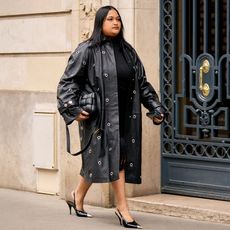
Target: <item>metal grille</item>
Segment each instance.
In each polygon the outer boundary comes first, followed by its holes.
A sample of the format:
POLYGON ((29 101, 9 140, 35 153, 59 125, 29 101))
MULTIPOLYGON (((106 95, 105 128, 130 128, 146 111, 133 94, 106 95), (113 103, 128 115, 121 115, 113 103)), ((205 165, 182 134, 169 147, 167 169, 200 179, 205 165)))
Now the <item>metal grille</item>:
POLYGON ((175 154, 230 159, 230 151, 229 147, 230 137, 229 118, 230 96, 229 84, 230 54, 229 41, 229 20, 230 4, 228 0, 217 1, 213 0, 185 0, 183 1, 165 1, 163 13, 163 32, 162 73, 163 78, 162 85, 162 99, 164 105, 167 109, 166 120, 163 126, 163 153, 171 153, 175 154), (202 62, 207 59, 210 64, 209 72, 203 76, 203 84, 209 84, 209 94, 205 96, 200 89, 200 69, 202 62), (178 11, 173 11, 173 6, 177 7, 178 11), (191 143, 187 144, 188 139, 191 143), (182 14, 178 13, 182 10, 182 14), (175 19, 177 19, 177 25, 175 19))
POLYGON ((162 103, 166 109, 166 118, 161 130, 162 166, 162 191, 186 194, 194 194, 200 196, 214 197, 226 199, 230 199, 230 125, 229 121, 230 115, 230 6, 230 0, 161 0, 161 97, 162 103), (198 173, 203 173, 202 178, 199 177, 198 173), (211 191, 209 196, 207 191, 211 191))

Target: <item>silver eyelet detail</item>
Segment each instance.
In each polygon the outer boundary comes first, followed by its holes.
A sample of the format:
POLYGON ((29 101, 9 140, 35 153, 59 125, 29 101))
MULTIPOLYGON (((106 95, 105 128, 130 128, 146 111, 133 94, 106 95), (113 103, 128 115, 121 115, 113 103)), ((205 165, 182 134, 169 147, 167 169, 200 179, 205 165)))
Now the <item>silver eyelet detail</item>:
POLYGON ((133 90, 133 94, 136 94, 136 90, 133 90))
POLYGON ((101 165, 101 161, 98 161, 98 165, 101 165))
POLYGON ((130 163, 130 167, 133 167, 133 163, 130 163))
POLYGON ((110 176, 113 176, 113 172, 110 172, 110 176))
POLYGON ((100 134, 98 137, 97 135, 97 139, 100 140, 101 138, 100 134))
POLYGON ((107 79, 108 75, 107 73, 106 73, 104 73, 104 77, 106 77, 107 79))
POLYGON ((133 115, 133 119, 136 119, 136 115, 133 115))
POLYGON ((104 100, 108 103, 109 102, 109 98, 107 98, 104 100))
POLYGON ((109 122, 108 121, 107 126, 110 126, 112 124, 109 122))
POLYGON ((105 54, 105 51, 103 49, 102 54, 105 54))
POLYGON ((133 143, 135 143, 135 139, 133 137, 132 142, 133 143))

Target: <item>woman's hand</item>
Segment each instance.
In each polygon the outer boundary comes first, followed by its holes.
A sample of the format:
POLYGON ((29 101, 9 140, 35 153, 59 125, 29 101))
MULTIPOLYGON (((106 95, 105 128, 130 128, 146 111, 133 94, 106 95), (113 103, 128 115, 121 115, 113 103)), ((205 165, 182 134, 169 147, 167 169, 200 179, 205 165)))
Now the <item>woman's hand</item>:
POLYGON ((160 114, 160 116, 154 116, 152 119, 154 124, 159 124, 163 121, 164 117, 164 114, 160 114))
POLYGON ((77 121, 82 121, 88 119, 89 119, 89 115, 91 115, 89 113, 83 110, 81 112, 76 118, 77 121))

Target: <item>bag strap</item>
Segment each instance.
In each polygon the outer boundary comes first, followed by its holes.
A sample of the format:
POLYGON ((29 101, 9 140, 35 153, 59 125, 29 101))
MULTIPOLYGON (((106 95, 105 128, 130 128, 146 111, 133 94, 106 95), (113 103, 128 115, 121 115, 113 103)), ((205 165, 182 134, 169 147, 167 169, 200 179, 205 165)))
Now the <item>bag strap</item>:
POLYGON ((66 137, 67 147, 67 151, 70 155, 75 156, 82 154, 89 146, 91 142, 93 135, 95 134, 99 131, 101 130, 99 129, 97 129, 93 132, 92 133, 87 144, 84 148, 79 151, 75 153, 71 153, 70 146, 71 146, 70 135, 69 128, 67 124, 66 127, 66 137))

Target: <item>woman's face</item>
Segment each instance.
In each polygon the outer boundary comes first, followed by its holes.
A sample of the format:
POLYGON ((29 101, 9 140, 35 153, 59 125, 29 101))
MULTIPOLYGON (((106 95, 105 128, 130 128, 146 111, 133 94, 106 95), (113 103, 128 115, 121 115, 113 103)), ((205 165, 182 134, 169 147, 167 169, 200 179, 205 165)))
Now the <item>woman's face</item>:
POLYGON ((109 11, 103 23, 102 27, 102 31, 105 36, 114 37, 118 35, 121 29, 121 22, 120 17, 116 11, 116 10, 113 9, 109 11))

